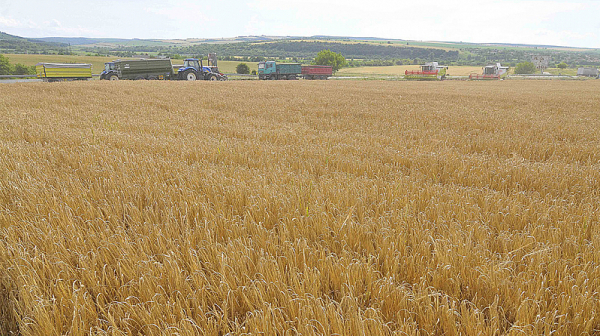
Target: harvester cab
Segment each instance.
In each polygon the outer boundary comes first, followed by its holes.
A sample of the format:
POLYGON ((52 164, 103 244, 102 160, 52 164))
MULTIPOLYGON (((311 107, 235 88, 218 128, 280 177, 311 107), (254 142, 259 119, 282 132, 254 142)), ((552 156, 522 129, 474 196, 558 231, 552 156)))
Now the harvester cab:
POLYGON ((101 73, 100 75, 100 79, 113 80, 117 80, 119 79, 116 68, 114 62, 107 62, 104 69, 101 73))
POLYGON ((180 80, 184 80, 193 81, 200 79, 204 79, 204 71, 202 65, 202 60, 197 59, 193 58, 189 58, 184 60, 184 66, 178 69, 178 76, 180 80))

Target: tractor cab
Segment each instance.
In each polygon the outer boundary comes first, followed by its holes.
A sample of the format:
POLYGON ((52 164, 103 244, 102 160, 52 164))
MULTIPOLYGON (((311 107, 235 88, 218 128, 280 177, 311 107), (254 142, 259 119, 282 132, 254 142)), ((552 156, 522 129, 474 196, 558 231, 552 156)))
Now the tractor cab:
POLYGON ((118 79, 117 72, 117 70, 114 62, 106 62, 105 65, 104 69, 101 73, 100 75, 100 79, 118 79))
POLYGON ((201 61, 197 59, 193 59, 191 58, 189 59, 185 59, 183 68, 185 69, 188 68, 192 68, 196 70, 200 70, 202 66, 201 65, 201 61))
POLYGON ((107 72, 110 72, 112 70, 116 70, 114 62, 108 62, 106 63, 105 64, 105 70, 103 71, 107 72))

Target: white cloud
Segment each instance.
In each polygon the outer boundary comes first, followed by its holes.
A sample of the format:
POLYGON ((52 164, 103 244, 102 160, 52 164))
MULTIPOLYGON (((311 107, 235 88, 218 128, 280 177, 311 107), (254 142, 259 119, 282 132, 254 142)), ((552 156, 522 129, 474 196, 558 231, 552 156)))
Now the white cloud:
POLYGON ((18 27, 22 24, 19 21, 9 17, 4 17, 0 16, 0 27, 8 27, 10 28, 14 27, 18 27))

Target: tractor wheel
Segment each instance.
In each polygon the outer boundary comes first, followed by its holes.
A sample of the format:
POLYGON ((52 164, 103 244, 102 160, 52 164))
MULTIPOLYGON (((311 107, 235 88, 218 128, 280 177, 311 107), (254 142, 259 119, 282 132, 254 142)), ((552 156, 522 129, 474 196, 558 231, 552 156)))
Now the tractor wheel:
POLYGON ((216 81, 218 80, 217 76, 213 74, 214 75, 210 75, 208 79, 208 80, 212 81, 216 81))
POLYGON ((108 79, 108 80, 112 81, 116 81, 120 79, 119 78, 116 74, 113 74, 109 76, 108 79))
POLYGON ((183 78, 188 81, 196 81, 197 79, 197 74, 192 70, 188 70, 183 74, 183 78))
POLYGON ((219 80, 222 81, 226 81, 229 79, 225 76, 220 76, 219 80))

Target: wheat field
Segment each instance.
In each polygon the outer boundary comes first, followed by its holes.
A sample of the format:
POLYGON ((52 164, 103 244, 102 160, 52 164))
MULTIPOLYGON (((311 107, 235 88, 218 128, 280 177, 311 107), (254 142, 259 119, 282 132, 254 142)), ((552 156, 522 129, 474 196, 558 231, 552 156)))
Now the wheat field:
POLYGON ((600 242, 598 233, 600 190, 600 81, 570 82, 439 82, 329 81, 233 82, 92 81, 81 83, 25 83, 0 86, 0 334, 35 335, 446 335, 596 334, 600 332, 600 242))

